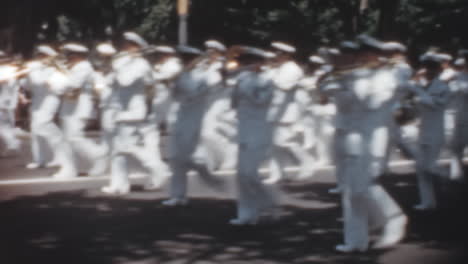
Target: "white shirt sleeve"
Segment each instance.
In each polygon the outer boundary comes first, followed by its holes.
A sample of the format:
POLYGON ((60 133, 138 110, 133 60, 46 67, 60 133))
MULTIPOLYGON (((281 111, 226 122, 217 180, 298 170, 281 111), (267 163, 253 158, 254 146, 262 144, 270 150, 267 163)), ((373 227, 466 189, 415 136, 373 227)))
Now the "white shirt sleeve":
POLYGON ((155 66, 155 70, 154 71, 153 76, 156 81, 163 80, 168 80, 172 79, 178 75, 183 69, 183 66, 181 61, 177 58, 171 58, 162 64, 158 65, 155 66))

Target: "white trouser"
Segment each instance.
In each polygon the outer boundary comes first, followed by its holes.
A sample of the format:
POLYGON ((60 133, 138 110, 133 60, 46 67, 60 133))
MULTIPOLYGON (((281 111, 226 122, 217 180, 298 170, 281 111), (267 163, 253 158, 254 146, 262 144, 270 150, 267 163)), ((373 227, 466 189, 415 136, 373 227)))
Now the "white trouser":
POLYGON ((455 130, 456 122, 456 114, 455 110, 451 109, 446 109, 444 113, 444 128, 445 138, 446 142, 452 142, 455 130))
POLYGON ((0 108, 0 152, 3 151, 15 151, 19 150, 21 145, 21 141, 16 137, 16 131, 11 119, 10 110, 1 110, 0 108))
POLYGON ((303 134, 304 139, 303 144, 304 148, 309 150, 315 148, 317 144, 317 138, 315 129, 316 125, 316 121, 314 115, 309 111, 308 111, 303 114, 304 115, 301 121, 302 125, 304 129, 303 134))
POLYGON ((326 116, 316 116, 315 128, 316 132, 315 131, 316 141, 316 147, 317 161, 319 164, 326 165, 330 163, 333 156, 333 152, 331 148, 335 132, 335 128, 333 124, 332 117, 326 116))
POLYGON ((172 153, 170 159, 170 165, 172 172, 170 192, 171 198, 186 199, 187 189, 188 171, 195 170, 203 181, 208 185, 215 187, 219 185, 219 180, 211 173, 215 165, 212 157, 215 153, 212 152, 210 146, 205 146, 198 143, 208 144, 202 139, 196 139, 190 143, 183 140, 180 143, 184 142, 188 144, 178 144, 173 141, 177 141, 177 136, 171 137, 171 143, 172 153))
POLYGON ((344 172, 345 166, 343 166, 343 162, 345 161, 346 156, 345 147, 346 137, 346 133, 345 131, 341 129, 337 129, 334 135, 333 145, 332 146, 334 150, 333 153, 333 161, 336 166, 335 167, 335 175, 337 183, 337 187, 341 190, 344 186, 344 180, 345 174, 344 172))
POLYGON ((241 143, 239 146, 237 172, 238 197, 237 204, 237 218, 241 220, 250 220, 257 219, 263 211, 271 209, 275 206, 276 202, 272 189, 268 186, 264 185, 259 176, 258 170, 263 161, 267 158, 270 146, 266 144, 262 145, 258 144, 254 144, 250 145, 241 143))
POLYGON ((111 168, 111 175, 109 187, 112 189, 123 189, 127 188, 130 184, 129 177, 129 158, 133 155, 135 147, 142 140, 137 133, 137 127, 134 125, 118 124, 112 138, 112 145, 111 162, 110 160, 111 168))
POLYGON ((300 167, 299 178, 304 177, 308 175, 313 174, 315 163, 315 159, 312 154, 308 152, 308 150, 303 147, 295 137, 295 133, 292 124, 284 125, 278 124, 274 129, 274 145, 272 149, 272 159, 270 163, 270 172, 272 181, 277 180, 284 178, 284 166, 282 166, 280 160, 281 160, 282 152, 287 151, 290 153, 299 161, 300 167))
POLYGON ((78 176, 78 172, 73 159, 73 151, 70 144, 65 138, 63 133, 55 123, 51 121, 52 122, 46 122, 37 125, 35 134, 40 137, 44 138, 48 143, 54 151, 54 155, 57 163, 60 165, 61 169, 58 174, 64 177, 74 177, 78 176))
POLYGON ((94 171, 95 166, 103 167, 99 163, 105 163, 105 160, 108 153, 108 146, 103 143, 99 143, 94 139, 86 137, 85 130, 87 121, 71 115, 71 116, 62 116, 62 125, 66 140, 70 143, 72 147, 75 165, 80 171, 89 173, 90 171, 94 171))
POLYGON ((187 160, 180 160, 176 158, 172 160, 170 164, 173 174, 171 178, 170 197, 180 199, 185 199, 187 195, 187 190, 188 172, 192 170, 196 171, 204 183, 210 186, 215 187, 219 185, 219 180, 214 176, 213 176, 206 163, 205 159, 187 160))
POLYGON ((111 189, 123 189, 127 188, 130 184, 129 177, 128 178, 129 173, 128 160, 129 162, 127 155, 123 154, 116 154, 112 156, 111 161, 111 176, 110 183, 109 185, 111 189))
POLYGON ((415 124, 411 124, 400 126, 398 124, 394 124, 392 131, 392 145, 400 150, 401 152, 406 158, 415 160, 417 155, 417 147, 416 147, 418 139, 417 138, 418 133, 418 129, 415 124))
POLYGON ((162 159, 159 143, 160 143, 160 135, 156 124, 149 125, 135 124, 120 124, 117 128, 113 141, 113 146, 111 162, 111 181, 110 186, 113 188, 124 188, 129 185, 129 172, 128 163, 130 157, 135 157, 145 168, 149 170, 149 182, 152 186, 159 187, 166 180, 170 173, 167 165, 162 159))
POLYGON ((155 186, 161 186, 168 177, 169 177, 170 173, 168 165, 162 160, 162 156, 161 152, 160 145, 161 138, 159 129, 156 123, 150 125, 146 125, 144 128, 140 129, 140 133, 142 137, 143 145, 135 148, 132 152, 136 158, 140 161, 145 168, 149 170, 150 175, 149 179, 149 183, 155 186))
POLYGON ((369 241, 369 228, 381 228, 393 218, 404 214, 398 205, 377 181, 378 176, 382 173, 384 169, 389 138, 388 129, 381 127, 369 133, 345 133, 343 141, 343 148, 345 152, 344 159, 337 164, 343 174, 343 186, 342 197, 344 221, 344 238, 345 244, 353 248, 367 249, 369 241))
POLYGON ((95 167, 90 170, 90 174, 103 174, 109 171, 111 166, 112 147, 113 147, 112 143, 116 132, 117 123, 116 125, 115 121, 115 117, 118 111, 117 109, 111 108, 103 108, 101 111, 101 131, 100 144, 103 149, 107 149, 107 153, 101 157, 102 161, 102 168, 95 162, 95 167))
POLYGON ((203 120, 205 112, 205 102, 201 102, 197 105, 192 105, 188 106, 182 105, 177 114, 177 119, 174 125, 169 144, 170 158, 170 166, 173 173, 171 180, 170 194, 171 198, 185 198, 187 191, 187 175, 190 170, 197 171, 201 179, 206 183, 214 187, 220 183, 211 173, 211 170, 214 166, 214 159, 208 147, 202 146, 203 141, 202 136, 203 120))
POLYGON ((31 128, 31 151, 33 162, 40 166, 44 166, 48 162, 55 159, 55 151, 49 143, 53 141, 52 137, 56 135, 47 133, 51 131, 41 131, 41 127, 43 127, 40 121, 36 121, 33 113, 32 115, 31 128))
POLYGON ((420 199, 420 205, 427 207, 436 207, 436 197, 434 187, 434 181, 435 177, 442 175, 442 169, 437 164, 437 160, 440 154, 443 147, 443 142, 435 142, 431 143, 424 143, 419 145, 419 151, 416 162, 416 170, 418 182, 419 191, 420 199))
POLYGON ((468 124, 460 122, 456 123, 455 130, 450 146, 451 155, 450 170, 450 178, 453 180, 460 180, 463 176, 463 162, 464 152, 468 144, 468 124))

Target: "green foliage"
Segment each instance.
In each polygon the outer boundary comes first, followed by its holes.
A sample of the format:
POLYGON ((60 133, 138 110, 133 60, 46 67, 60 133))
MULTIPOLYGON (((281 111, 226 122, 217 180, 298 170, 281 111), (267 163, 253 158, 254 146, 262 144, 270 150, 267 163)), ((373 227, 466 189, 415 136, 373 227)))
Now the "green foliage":
MULTIPOLYGON (((360 0, 191 0, 191 13, 189 17, 189 42, 195 45, 199 45, 208 38, 217 38, 229 44, 237 44, 242 43, 258 45, 264 45, 273 40, 282 40, 291 42, 307 52, 321 45, 335 45, 340 41, 351 38, 358 33, 365 32, 379 36, 385 36, 409 43, 418 50, 422 50, 432 45, 439 45, 446 49, 453 49, 463 46, 468 47, 468 35, 464 31, 465 20, 468 15, 468 0, 384 0, 369 0, 369 8, 363 12, 359 11, 360 0), (396 8, 394 14, 387 8, 393 3, 396 8)), ((92 42, 106 38, 104 30, 108 26, 112 26, 116 35, 125 30, 135 30, 152 42, 160 42, 177 43, 177 29, 176 0, 89 0, 75 1, 41 0, 41 9, 33 13, 31 32, 34 36, 39 35, 49 41, 80 40, 92 42), (50 25, 46 32, 40 32, 40 24, 46 22, 50 25)), ((15 6, 23 10, 27 5, 34 6, 38 1, 30 0, 18 1, 6 0, 11 8, 15 6)), ((0 20, 0 30, 3 24, 17 25, 22 18, 18 17, 16 21, 8 21, 0 20)))

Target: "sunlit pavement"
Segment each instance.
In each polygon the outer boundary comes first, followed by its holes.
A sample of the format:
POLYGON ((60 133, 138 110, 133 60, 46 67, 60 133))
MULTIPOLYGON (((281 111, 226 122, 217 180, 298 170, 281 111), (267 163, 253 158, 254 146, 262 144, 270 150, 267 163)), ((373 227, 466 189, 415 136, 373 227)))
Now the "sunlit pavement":
MULTIPOLYGON (((358 254, 343 255, 333 251, 334 245, 341 242, 341 214, 338 195, 329 194, 328 189, 334 187, 333 168, 324 167, 311 179, 299 181, 291 180, 282 182, 279 189, 282 206, 279 220, 266 220, 254 227, 231 227, 227 223, 235 214, 233 171, 222 171, 218 175, 227 181, 224 190, 209 190, 194 177, 190 177, 189 193, 192 198, 187 206, 176 208, 165 208, 159 203, 167 196, 167 186, 158 191, 144 191, 142 187, 145 177, 144 172, 135 172, 132 177, 132 194, 122 197, 107 196, 98 191, 107 181, 107 176, 92 178, 83 176, 71 181, 55 181, 49 178, 54 169, 26 170, 23 166, 30 160, 27 151, 18 157, 0 160, 1 175, 0 180, 0 264, 33 263, 65 263, 133 263, 137 264, 170 263, 290 263, 422 263, 427 264, 468 263, 461 255, 466 237, 468 218, 464 216, 467 202, 464 184, 444 181, 439 182, 439 195, 442 201, 440 210, 432 212, 416 212, 410 208, 417 202, 417 193, 411 162, 395 160, 391 168, 392 173, 384 177, 383 181, 390 192, 402 205, 410 218, 407 238, 399 245, 392 249, 358 254)), ((297 169, 293 167, 288 169, 291 176, 297 169)))

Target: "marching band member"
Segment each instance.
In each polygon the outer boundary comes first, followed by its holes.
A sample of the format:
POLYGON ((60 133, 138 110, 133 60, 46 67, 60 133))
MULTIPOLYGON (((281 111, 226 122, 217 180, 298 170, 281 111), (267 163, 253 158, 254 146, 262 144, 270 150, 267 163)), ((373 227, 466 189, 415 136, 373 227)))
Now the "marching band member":
MULTIPOLYGON (((451 96, 449 102, 448 102, 445 110, 444 125, 444 131, 447 143, 452 141, 455 128, 456 108, 457 101, 455 97, 451 96)), ((458 73, 453 69, 452 62, 453 58, 451 55, 444 53, 437 53, 439 58, 441 61, 442 72, 440 76, 440 79, 450 84, 456 77, 458 73)), ((455 92, 453 91, 450 93, 452 94, 455 92)))
POLYGON ((141 50, 148 47, 148 43, 144 39, 134 32, 127 32, 123 34, 123 44, 120 52, 112 63, 112 70, 115 74, 115 78, 113 90, 118 109, 115 114, 114 121, 116 124, 115 131, 113 134, 111 156, 111 175, 110 184, 102 188, 101 191, 108 194, 115 194, 122 195, 130 192, 129 169, 129 160, 130 156, 135 156, 135 152, 141 150, 140 146, 144 141, 141 130, 146 124, 146 120, 148 113, 148 99, 147 92, 153 84, 153 79, 151 66, 147 60, 142 57, 141 50))
POLYGON ((67 69, 62 70, 67 70, 66 74, 69 80, 67 94, 64 96, 60 112, 61 124, 66 135, 70 137, 82 136, 84 133, 84 128, 86 124, 86 120, 91 118, 92 110, 92 91, 94 69, 91 64, 87 59, 88 52, 89 52, 88 48, 80 44, 70 43, 72 44, 66 44, 61 48, 67 58, 67 69))
POLYGON ((155 51, 161 56, 153 65, 153 74, 155 81, 155 87, 154 96, 152 104, 152 115, 154 115, 155 120, 160 127, 164 126, 169 129, 175 107, 175 103, 172 97, 172 91, 175 79, 183 70, 183 61, 178 57, 175 49, 168 46, 158 46, 155 51))
MULTIPOLYGON (((302 123, 304 126, 304 147, 310 151, 315 151, 316 159, 316 167, 320 164, 325 165, 333 159, 333 148, 334 142, 336 106, 332 98, 329 98, 320 93, 318 87, 321 80, 329 73, 333 70, 332 61, 336 56, 340 54, 340 50, 327 48, 320 48, 318 53, 321 55, 314 55, 309 57, 309 61, 311 66, 312 74, 302 79, 300 84, 302 88, 296 93, 297 99, 301 104, 303 118, 302 123)), ((330 193, 339 193, 339 188, 330 189, 330 193)))
POLYGON ((31 104, 30 108, 31 116, 31 123, 30 127, 31 131, 31 150, 33 162, 25 166, 29 169, 34 169, 48 166, 48 161, 56 160, 55 150, 48 144, 53 141, 54 132, 48 133, 48 129, 44 129, 44 124, 51 122, 52 123, 57 110, 50 109, 50 105, 46 104, 46 100, 51 92, 47 84, 54 70, 53 66, 48 61, 53 60, 59 55, 58 52, 48 45, 41 45, 36 48, 37 57, 31 62, 26 65, 26 67, 31 70, 25 79, 25 88, 31 93, 31 104))
POLYGON ((38 135, 48 140, 51 147, 54 151, 53 160, 49 163, 52 163, 60 168, 52 177, 58 180, 65 180, 77 177, 78 173, 73 157, 73 150, 71 145, 63 131, 58 127, 54 120, 60 111, 61 99, 68 90, 69 82, 68 76, 62 67, 53 62, 46 64, 49 67, 43 72, 52 71, 46 81, 46 86, 48 90, 41 104, 41 110, 38 114, 37 126, 34 132, 38 135))
MULTIPOLYGON (((15 121, 15 113, 18 102, 19 90, 19 82, 15 75, 19 68, 10 64, 0 65, 0 157, 8 156, 11 153, 15 153, 19 151, 21 147, 21 142, 17 137, 17 133, 15 121)), ((6 57, 5 53, 0 50, 0 57, 6 57)))
MULTIPOLYGON (((274 89, 277 89, 273 83, 273 76, 277 72, 272 70, 267 64, 257 67, 243 69, 233 78, 235 81, 235 89, 233 95, 233 106, 236 108, 238 120, 238 142, 237 185, 238 189, 237 206, 237 218, 230 220, 230 224, 235 225, 241 225, 256 224, 263 213, 275 208, 276 200, 271 186, 264 185, 258 173, 259 168, 271 153, 273 141, 273 123, 269 121, 268 115, 271 110, 271 104, 273 97, 274 89)), ((256 52, 261 59, 268 60, 274 58, 276 55, 270 52, 256 52)))
POLYGON ((210 40, 205 42, 207 50, 206 54, 195 59, 179 76, 175 81, 174 92, 174 98, 178 101, 179 107, 177 114, 177 119, 172 130, 172 134, 169 140, 170 164, 173 174, 171 179, 170 194, 170 199, 163 201, 163 205, 172 206, 187 204, 187 175, 190 170, 196 170, 203 181, 212 186, 216 187, 220 185, 220 181, 213 176, 210 170, 213 159, 213 153, 205 152, 206 148, 199 148, 203 142, 202 138, 202 134, 205 124, 204 119, 207 109, 209 109, 211 101, 211 94, 219 89, 222 84, 222 79, 221 70, 223 66, 223 57, 221 54, 227 50, 221 42, 210 40))
POLYGON ((92 174, 104 173, 110 169, 110 152, 112 145, 112 140, 117 126, 115 118, 119 110, 119 101, 118 94, 113 90, 116 85, 116 78, 115 73, 112 68, 112 62, 113 58, 117 53, 117 51, 111 43, 101 43, 96 46, 97 58, 97 65, 95 68, 94 85, 94 89, 98 96, 98 107, 100 111, 101 144, 108 146, 107 162, 103 164, 104 168, 99 168, 99 172, 96 171, 92 174))
MULTIPOLYGON (((236 132, 237 119, 235 115, 235 111, 231 104, 233 87, 229 87, 227 79, 224 79, 217 89, 212 92, 209 99, 208 108, 204 117, 203 123, 204 125, 201 133, 202 141, 201 151, 207 152, 211 158, 209 165, 211 170, 216 170, 222 168, 233 169, 235 168, 237 153, 237 145, 234 139, 236 132)), ((226 60, 232 51, 236 49, 236 45, 227 50, 223 50, 226 60)))
POLYGON ((442 77, 443 70, 441 65, 445 58, 436 53, 427 53, 421 56, 421 61, 425 66, 426 71, 425 76, 425 85, 418 85, 416 90, 417 94, 416 98, 421 120, 419 132, 418 155, 416 162, 416 170, 418 181, 420 203, 413 208, 419 210, 435 209, 436 205, 436 199, 434 187, 434 177, 443 173, 437 164, 437 160, 445 143, 445 114, 446 107, 450 99, 450 91, 446 79, 442 77))
MULTIPOLYGON (((316 156, 316 166, 329 164, 332 158, 332 152, 330 146, 333 146, 333 138, 335 129, 334 126, 334 121, 336 113, 336 106, 333 101, 317 94, 317 89, 314 89, 315 93, 314 100, 315 102, 311 108, 314 120, 314 124, 313 128, 315 131, 316 142, 315 146, 316 156)), ((332 70, 332 66, 319 56, 312 56, 308 59, 313 63, 320 65, 318 69, 314 73, 317 82, 332 70)))
POLYGON ((63 97, 60 112, 60 119, 63 131, 68 141, 72 145, 75 165, 78 170, 85 170, 88 174, 93 176, 101 174, 97 168, 104 168, 107 161, 106 155, 108 151, 107 146, 98 144, 92 139, 87 137, 85 133, 85 129, 88 122, 96 117, 94 106, 94 69, 88 58, 89 49, 81 44, 70 43, 62 46, 62 50, 67 60, 67 65, 61 69, 65 74, 68 80, 67 90, 63 97))
POLYGON ((284 177, 284 169, 280 162, 281 154, 282 150, 287 150, 300 162, 300 171, 297 177, 302 178, 314 173, 314 157, 295 140, 296 133, 295 128, 300 118, 299 104, 295 100, 295 95, 299 81, 301 80, 304 74, 302 69, 291 57, 296 51, 296 47, 280 42, 273 42, 271 46, 276 50, 277 55, 274 59, 273 66, 269 71, 274 72, 272 82, 275 87, 273 99, 268 115, 268 120, 274 124, 273 129, 274 145, 271 164, 270 162, 270 177, 265 182, 273 183, 284 177))
POLYGON ((450 178, 454 180, 459 180, 463 178, 463 161, 464 151, 468 145, 467 139, 468 131, 468 116, 466 116, 468 104, 468 68, 466 61, 468 58, 468 50, 460 50, 459 53, 460 58, 456 60, 455 64, 458 68, 458 73, 454 80, 449 85, 455 99, 454 108, 455 106, 455 121, 454 134, 451 142, 450 143, 450 148, 452 153, 450 169, 450 178))
POLYGON ((337 127, 342 139, 336 143, 341 154, 341 159, 337 161, 338 170, 343 173, 340 186, 342 195, 344 222, 344 244, 336 246, 336 250, 341 252, 366 251, 369 246, 369 228, 382 228, 382 234, 374 244, 374 248, 382 248, 394 245, 404 237, 407 219, 400 208, 376 180, 382 174, 385 165, 389 136, 389 127, 392 116, 392 108, 397 98, 397 92, 401 87, 396 77, 396 73, 393 67, 382 66, 378 55, 385 47, 381 42, 362 34, 358 39, 361 43, 357 44, 347 42, 345 47, 355 49, 348 58, 354 63, 359 63, 352 69, 344 72, 339 76, 324 83, 321 89, 337 99, 338 114, 337 127))
POLYGON ((412 104, 408 102, 410 97, 411 87, 408 83, 408 80, 412 74, 412 70, 406 59, 406 47, 400 43, 396 42, 386 42, 384 45, 386 48, 384 56, 381 59, 387 62, 387 65, 392 66, 395 72, 397 80, 402 84, 408 84, 405 89, 399 89, 403 92, 398 94, 398 100, 395 101, 393 108, 393 117, 390 121, 390 141, 389 146, 387 149, 386 171, 388 171, 390 160, 391 152, 396 146, 406 158, 412 159, 416 159, 417 154, 416 147, 417 143, 418 125, 414 119, 416 111, 413 108, 412 104))
POLYGON ((153 65, 153 78, 155 82, 149 95, 150 107, 147 119, 140 132, 143 138, 143 146, 141 151, 135 152, 138 159, 142 162, 144 166, 150 170, 150 176, 145 186, 147 190, 159 189, 163 184, 171 175, 168 165, 163 160, 160 146, 161 138, 161 133, 160 128, 163 123, 167 124, 169 111, 171 110, 172 102, 171 93, 173 81, 178 75, 182 71, 183 67, 181 60, 177 57, 175 49, 168 46, 156 46, 154 50, 158 55, 163 56, 153 65))

